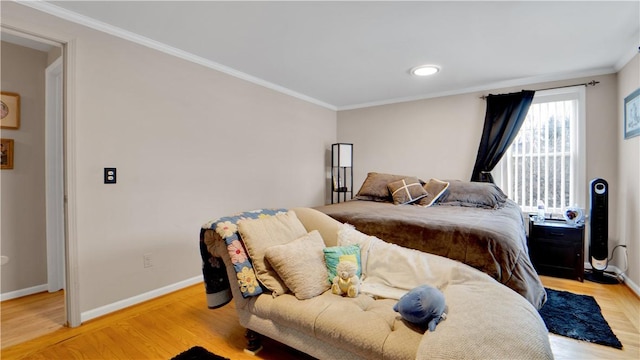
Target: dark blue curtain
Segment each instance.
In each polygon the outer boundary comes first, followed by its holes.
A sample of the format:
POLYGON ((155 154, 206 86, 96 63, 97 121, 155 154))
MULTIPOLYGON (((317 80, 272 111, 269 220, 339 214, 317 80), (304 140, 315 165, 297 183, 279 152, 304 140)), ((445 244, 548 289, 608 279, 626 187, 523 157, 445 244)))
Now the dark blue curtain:
POLYGON ((490 172, 500 160, 517 135, 520 128, 527 114, 536 91, 524 91, 517 93, 494 95, 489 95, 486 99, 487 106, 484 127, 471 179, 471 181, 482 182, 494 182, 490 172))

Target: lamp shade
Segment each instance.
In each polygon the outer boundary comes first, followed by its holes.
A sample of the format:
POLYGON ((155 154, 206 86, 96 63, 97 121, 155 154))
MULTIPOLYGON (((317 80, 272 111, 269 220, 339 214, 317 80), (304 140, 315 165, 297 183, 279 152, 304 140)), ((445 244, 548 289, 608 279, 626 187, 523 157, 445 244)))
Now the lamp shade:
POLYGON ((351 167, 352 165, 353 148, 353 144, 342 143, 332 144, 333 162, 334 166, 345 167, 351 167))

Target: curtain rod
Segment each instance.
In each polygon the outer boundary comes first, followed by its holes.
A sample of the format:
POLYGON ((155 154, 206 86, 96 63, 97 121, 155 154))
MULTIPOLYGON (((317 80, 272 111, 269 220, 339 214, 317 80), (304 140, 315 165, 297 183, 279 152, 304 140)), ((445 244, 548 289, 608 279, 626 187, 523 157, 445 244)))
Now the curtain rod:
MULTIPOLYGON (((554 87, 547 88, 535 90, 536 91, 540 91, 558 89, 570 87, 579 86, 594 86, 601 82, 593 80, 591 82, 585 83, 569 85, 554 87)), ((481 99, 486 100, 487 97, 488 96, 484 95, 480 97, 481 99)))

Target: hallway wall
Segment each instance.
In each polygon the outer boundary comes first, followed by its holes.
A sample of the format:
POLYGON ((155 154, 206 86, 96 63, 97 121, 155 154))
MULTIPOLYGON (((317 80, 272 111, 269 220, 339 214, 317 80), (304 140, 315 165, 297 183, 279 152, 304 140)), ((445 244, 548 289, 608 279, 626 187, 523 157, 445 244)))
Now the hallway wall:
POLYGON ((1 269, 1 286, 0 293, 4 294, 34 287, 46 286, 47 279, 45 200, 45 71, 48 53, 5 42, 1 42, 1 91, 20 94, 21 111, 20 129, 0 129, 1 138, 14 139, 14 168, 0 171, 1 204, 1 235, 0 250, 3 256, 7 256, 9 260, 1 269))

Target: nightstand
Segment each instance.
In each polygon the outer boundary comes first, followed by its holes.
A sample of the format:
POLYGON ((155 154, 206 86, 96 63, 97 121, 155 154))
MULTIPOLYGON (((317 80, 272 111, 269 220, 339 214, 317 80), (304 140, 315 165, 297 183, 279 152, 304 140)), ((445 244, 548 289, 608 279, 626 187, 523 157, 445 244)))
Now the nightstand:
POLYGON ((531 218, 529 224, 529 234, 528 241, 529 255, 536 270, 539 274, 565 278, 574 279, 582 282, 584 278, 584 225, 569 225, 565 221, 557 220, 547 220, 543 222, 536 222, 531 218))

